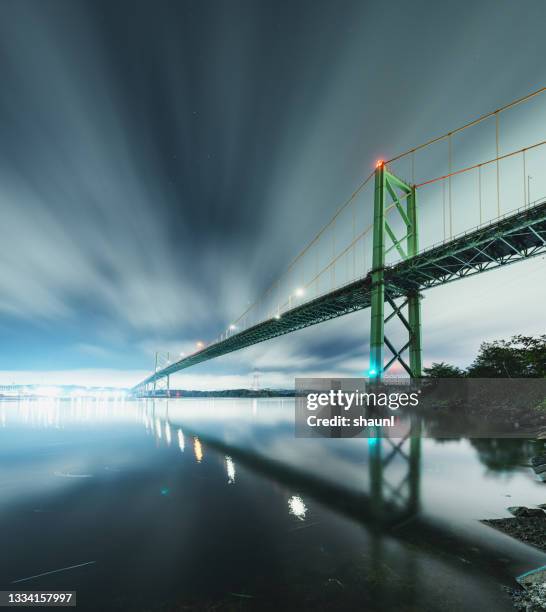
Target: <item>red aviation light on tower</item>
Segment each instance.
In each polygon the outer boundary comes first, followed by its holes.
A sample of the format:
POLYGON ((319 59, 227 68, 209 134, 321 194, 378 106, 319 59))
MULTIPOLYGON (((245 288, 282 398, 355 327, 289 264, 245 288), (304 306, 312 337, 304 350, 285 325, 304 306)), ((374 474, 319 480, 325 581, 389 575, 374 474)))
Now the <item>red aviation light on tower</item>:
POLYGON ((376 161, 376 167, 377 169, 383 167, 385 164, 384 160, 380 159, 376 161))

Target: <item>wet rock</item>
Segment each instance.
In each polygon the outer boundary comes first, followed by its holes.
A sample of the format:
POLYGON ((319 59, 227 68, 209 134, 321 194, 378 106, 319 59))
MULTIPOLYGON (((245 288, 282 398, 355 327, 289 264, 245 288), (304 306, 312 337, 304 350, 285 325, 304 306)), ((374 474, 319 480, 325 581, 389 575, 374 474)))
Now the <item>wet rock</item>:
POLYGON ((516 517, 521 518, 535 517, 539 518, 542 517, 546 518, 546 515, 542 509, 538 508, 529 508, 522 506, 514 506, 512 507, 508 507, 507 509, 510 513, 516 517))
POLYGON ((527 544, 530 544, 542 550, 546 551, 546 514, 541 517, 517 517, 511 518, 482 520, 481 522, 487 525, 505 533, 527 544))
POLYGON ((531 458, 531 465, 533 469, 536 474, 542 477, 546 477, 546 454, 541 454, 531 458))
POLYGON ((546 465, 546 454, 542 453, 531 458, 531 463, 533 466, 546 465))
POLYGON ((543 567, 529 572, 516 578, 516 580, 523 590, 519 595, 517 608, 532 611, 546 609, 546 571, 543 567))
POLYGON ((530 591, 522 589, 514 590, 511 593, 514 606, 515 609, 524 612, 543 612, 546 608, 546 601, 543 593, 541 594, 538 588, 532 587, 530 591))

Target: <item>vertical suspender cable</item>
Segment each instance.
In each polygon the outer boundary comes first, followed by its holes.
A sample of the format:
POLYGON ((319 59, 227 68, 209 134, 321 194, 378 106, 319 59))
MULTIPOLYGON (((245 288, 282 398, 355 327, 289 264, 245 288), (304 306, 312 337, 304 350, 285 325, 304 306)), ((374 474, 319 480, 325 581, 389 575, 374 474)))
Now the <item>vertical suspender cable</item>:
POLYGON ((363 247, 362 252, 363 250, 363 266, 364 274, 368 273, 367 265, 366 246, 366 236, 362 236, 362 243, 363 247))
POLYGON ((332 226, 332 276, 331 274, 332 281, 332 289, 335 288, 335 250, 336 252, 335 236, 336 220, 335 220, 332 226))
POLYGON ((353 254, 353 270, 352 279, 354 280, 356 277, 356 245, 355 241, 356 235, 356 204, 353 202, 352 209, 353 234, 352 238, 353 244, 352 250, 353 254))
POLYGON ((526 151, 524 150, 522 154, 523 164, 523 183, 524 203, 524 207, 527 207, 528 198, 527 193, 526 169, 526 151))
POLYGON ((452 179, 451 175, 452 171, 452 139, 451 132, 448 136, 448 163, 449 167, 448 188, 449 219, 449 235, 452 239, 453 220, 452 213, 452 179))
POLYGON ((314 248, 315 254, 315 272, 314 276, 316 280, 315 283, 315 296, 318 296, 319 292, 319 288, 318 269, 318 245, 316 244, 314 248))
POLYGON ((442 198, 443 226, 443 239, 445 242, 446 238, 446 198, 445 181, 442 181, 442 198))
POLYGON ((498 217, 500 217, 500 184, 499 161, 498 159, 499 155, 499 114, 497 110, 495 113, 495 123, 496 145, 496 159, 497 157, 496 166, 496 174, 497 196, 497 209, 498 217))
POLYGON ((481 178, 481 165, 479 165, 478 168, 478 183, 479 205, 479 220, 480 226, 482 223, 482 199, 481 178))

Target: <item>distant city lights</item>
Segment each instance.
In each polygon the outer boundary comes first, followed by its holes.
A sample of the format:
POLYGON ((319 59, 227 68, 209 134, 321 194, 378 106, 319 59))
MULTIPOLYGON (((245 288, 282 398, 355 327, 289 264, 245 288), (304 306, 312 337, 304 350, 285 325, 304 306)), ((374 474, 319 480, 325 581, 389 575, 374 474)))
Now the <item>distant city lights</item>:
POLYGON ((89 387, 69 385, 52 386, 46 385, 0 385, 0 396, 7 397, 37 398, 58 399, 58 400, 67 399, 73 400, 86 398, 100 400, 121 400, 126 398, 128 391, 125 389, 94 387, 89 387))
POLYGON ((36 389, 36 395, 44 397, 59 397, 62 393, 62 389, 58 387, 51 387, 41 386, 36 389))

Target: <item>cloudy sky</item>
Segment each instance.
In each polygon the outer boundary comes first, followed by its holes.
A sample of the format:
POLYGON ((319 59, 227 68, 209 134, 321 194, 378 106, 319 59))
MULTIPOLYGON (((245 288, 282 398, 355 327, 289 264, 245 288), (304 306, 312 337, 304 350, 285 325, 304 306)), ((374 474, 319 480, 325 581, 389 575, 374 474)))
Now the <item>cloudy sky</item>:
MULTIPOLYGON (((418 1, 411 2, 230 0, 168 1, 0 0, 0 382, 134 384, 152 368, 154 350, 185 351, 218 335, 280 274, 381 157, 388 157, 546 85, 543 28, 546 6, 543 0, 418 1)), ((544 257, 428 292, 423 303, 425 359, 468 364, 482 340, 544 331, 544 257)), ((176 385, 198 388, 250 386, 254 369, 260 370, 263 385, 291 386, 296 375, 324 374, 361 375, 367 364, 369 312, 361 312, 195 367, 179 377, 176 385)))

